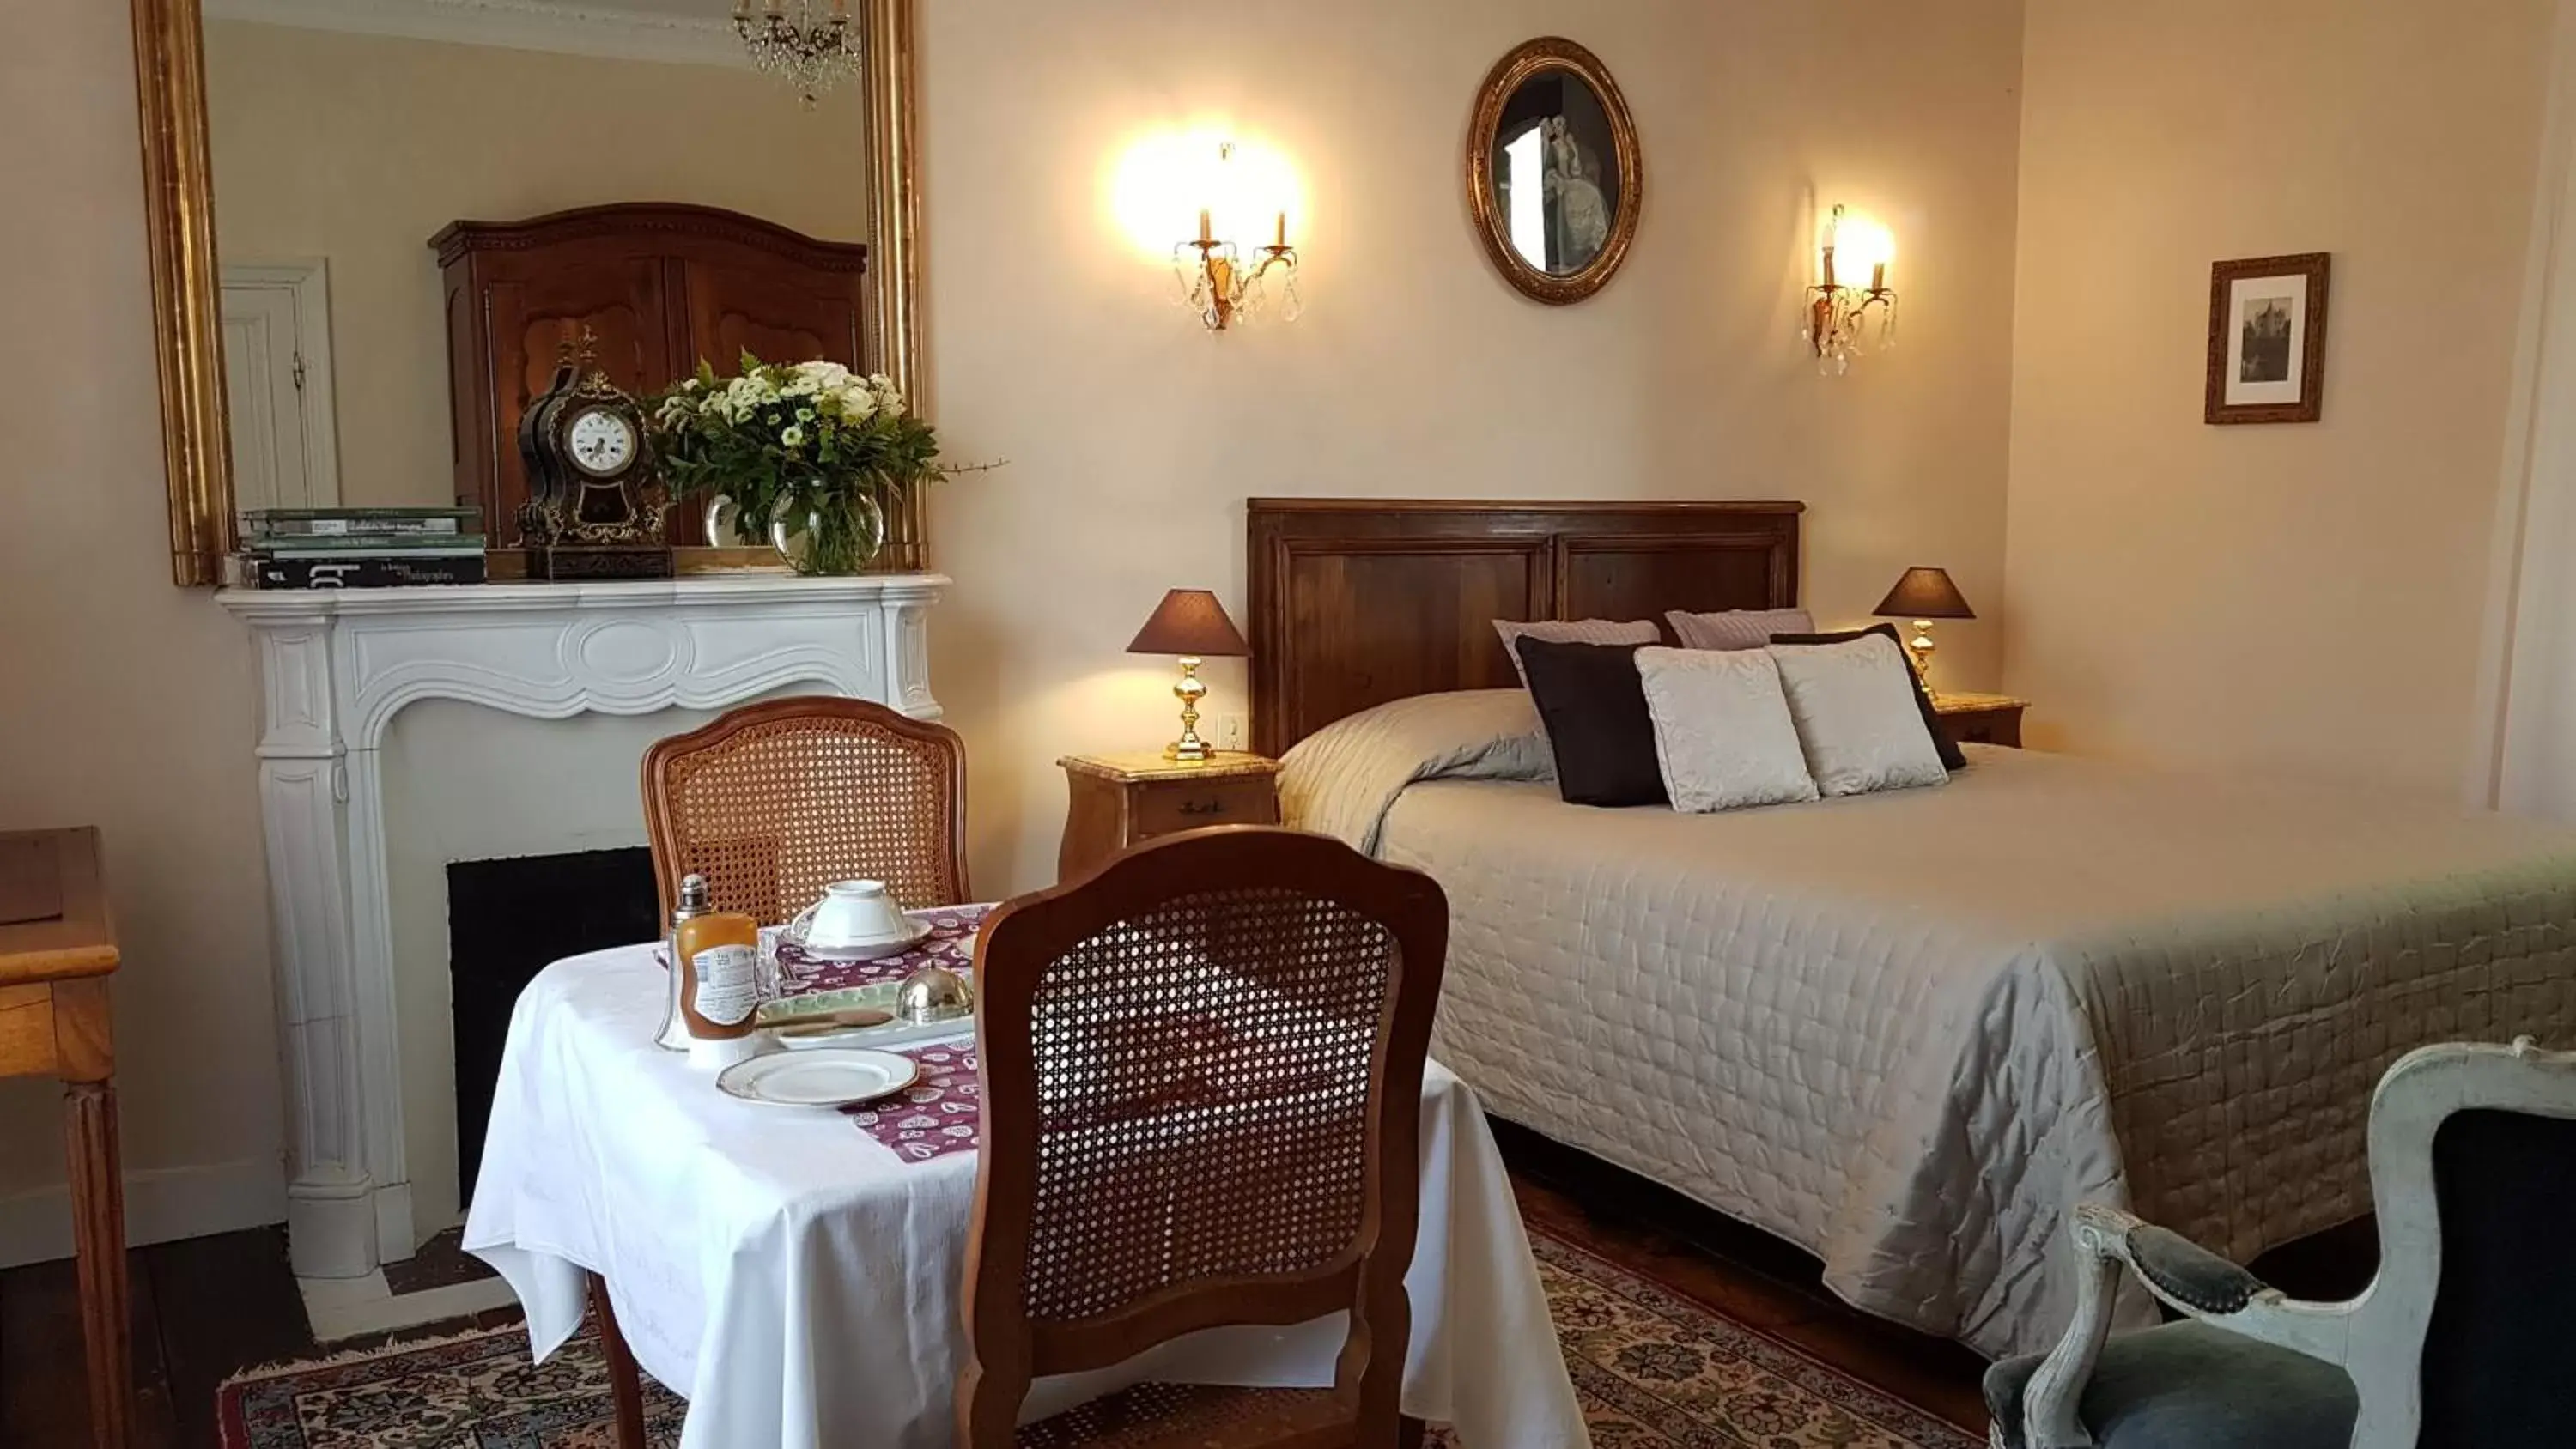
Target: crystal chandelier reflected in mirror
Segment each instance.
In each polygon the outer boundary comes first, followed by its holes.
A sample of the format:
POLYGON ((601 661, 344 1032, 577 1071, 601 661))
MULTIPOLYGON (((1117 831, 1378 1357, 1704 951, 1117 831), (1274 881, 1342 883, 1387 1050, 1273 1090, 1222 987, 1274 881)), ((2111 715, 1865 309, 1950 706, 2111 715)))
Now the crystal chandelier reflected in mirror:
POLYGON ((791 0, 736 0, 733 22, 755 68, 782 79, 795 89, 809 108, 844 78, 858 74, 864 58, 863 36, 854 28, 848 0, 791 0))

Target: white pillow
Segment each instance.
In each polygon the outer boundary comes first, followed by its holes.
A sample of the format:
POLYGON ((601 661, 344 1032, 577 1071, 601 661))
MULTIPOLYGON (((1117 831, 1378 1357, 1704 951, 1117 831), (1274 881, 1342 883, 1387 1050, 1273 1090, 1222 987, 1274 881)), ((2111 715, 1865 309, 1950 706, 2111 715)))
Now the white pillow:
POLYGON ((1950 779, 1917 704, 1908 665, 1897 642, 1883 634, 1874 634, 1832 645, 1769 645, 1766 652, 1776 660, 1809 771, 1823 796, 1830 797, 1945 783, 1950 779))
POLYGON ((1807 635, 1816 632, 1811 613, 1802 607, 1776 610, 1741 610, 1718 613, 1667 612, 1666 619, 1683 648, 1697 650, 1726 650, 1759 649, 1769 644, 1775 634, 1807 635))
POLYGON ((1810 775, 1774 659, 1763 649, 1717 652, 1648 647, 1637 651, 1636 659, 1652 724, 1660 770, 1674 809, 1687 813, 1705 813, 1751 806, 1813 801, 1820 795, 1810 775))

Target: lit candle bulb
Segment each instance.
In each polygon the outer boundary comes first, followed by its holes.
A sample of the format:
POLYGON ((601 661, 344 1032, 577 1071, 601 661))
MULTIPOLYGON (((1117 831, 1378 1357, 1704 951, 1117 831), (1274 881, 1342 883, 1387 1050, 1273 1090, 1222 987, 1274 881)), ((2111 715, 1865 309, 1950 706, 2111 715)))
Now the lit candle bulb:
POLYGON ((1199 210, 1199 241, 1204 244, 1211 244, 1214 242, 1211 211, 1204 207, 1199 210))
POLYGON ((1276 246, 1284 251, 1288 245, 1288 222, 1287 213, 1283 210, 1277 214, 1276 233, 1276 246))
POLYGON ((1886 273, 1887 265, 1883 260, 1873 265, 1872 289, 1873 293, 1882 293, 1886 291, 1886 273))

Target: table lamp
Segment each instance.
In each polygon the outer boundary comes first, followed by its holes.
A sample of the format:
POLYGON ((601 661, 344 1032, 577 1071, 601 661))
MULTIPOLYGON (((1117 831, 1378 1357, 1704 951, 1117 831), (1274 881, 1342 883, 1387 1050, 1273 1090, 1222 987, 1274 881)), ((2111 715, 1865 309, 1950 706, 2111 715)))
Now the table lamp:
POLYGON ((1943 619, 1975 619, 1974 612, 1943 568, 1918 566, 1907 570, 1874 612, 1876 617, 1908 620, 1914 637, 1906 645, 1926 692, 1936 693, 1929 673, 1937 645, 1932 637, 1933 621, 1943 619))
POLYGON ((1182 734, 1163 751, 1167 759, 1186 762, 1205 762, 1217 752, 1197 734, 1198 708, 1208 689, 1195 673, 1206 657, 1249 657, 1250 648, 1213 593, 1203 590, 1171 589, 1127 649, 1129 653, 1177 656, 1182 674, 1173 691, 1182 703, 1182 734))

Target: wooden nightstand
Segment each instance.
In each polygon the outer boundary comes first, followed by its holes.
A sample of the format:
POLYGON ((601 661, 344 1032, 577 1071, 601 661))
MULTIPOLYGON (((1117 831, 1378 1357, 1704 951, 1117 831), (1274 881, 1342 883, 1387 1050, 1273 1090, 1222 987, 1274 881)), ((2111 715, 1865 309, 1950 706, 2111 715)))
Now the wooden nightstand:
POLYGON ((1279 819, 1276 789, 1277 761, 1249 753, 1221 753, 1206 763, 1180 763, 1154 753, 1064 757, 1059 762, 1069 777, 1070 807, 1059 855, 1059 878, 1067 881, 1086 873, 1107 858, 1150 838, 1214 825, 1276 825, 1279 819))
POLYGON ((1937 693, 1933 704, 1954 741, 1963 744, 1972 743, 2021 748, 2023 714, 2031 702, 2010 696, 1966 693, 1937 693))

